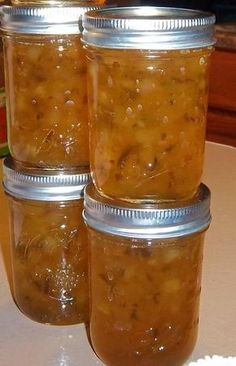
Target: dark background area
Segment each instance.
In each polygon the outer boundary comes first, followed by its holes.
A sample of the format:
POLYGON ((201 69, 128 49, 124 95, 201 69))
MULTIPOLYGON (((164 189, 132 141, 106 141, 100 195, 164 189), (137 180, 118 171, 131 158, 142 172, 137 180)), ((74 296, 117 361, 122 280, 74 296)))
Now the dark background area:
POLYGON ((216 16, 218 22, 222 23, 223 22, 232 22, 236 21, 236 0, 140 0, 142 5, 168 6, 175 7, 180 7, 198 9, 214 12, 216 16))

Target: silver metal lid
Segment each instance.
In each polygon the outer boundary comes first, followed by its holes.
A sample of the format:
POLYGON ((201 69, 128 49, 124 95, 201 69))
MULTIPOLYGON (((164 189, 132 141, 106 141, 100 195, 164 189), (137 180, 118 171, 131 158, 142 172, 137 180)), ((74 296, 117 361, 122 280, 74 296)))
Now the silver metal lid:
POLYGON ((209 225, 211 220, 210 209, 210 192, 207 186, 201 184, 197 193, 192 200, 179 202, 151 204, 139 204, 119 202, 112 199, 101 197, 92 184, 85 187, 84 200, 85 208, 83 215, 85 222, 93 228, 106 233, 127 237, 144 238, 171 238, 184 236, 206 230, 209 225))
POLYGON ((97 47, 135 49, 139 48, 146 49, 156 49, 160 50, 183 49, 205 47, 215 44, 214 31, 215 16, 210 13, 189 9, 143 6, 141 7, 127 7, 109 8, 91 11, 85 14, 83 21, 83 40, 86 44, 97 47))
POLYGON ((4 158, 3 167, 3 185, 6 193, 14 197, 34 200, 47 201, 65 201, 83 198, 85 185, 90 181, 90 173, 86 172, 76 174, 68 172, 57 172, 50 170, 39 174, 20 170, 10 157, 4 158))
POLYGON ((100 6, 91 5, 87 6, 61 7, 29 7, 21 6, 17 7, 13 6, 0 6, 1 27, 2 31, 9 33, 32 34, 48 35, 53 34, 79 34, 82 30, 82 18, 86 11, 100 8, 100 6))

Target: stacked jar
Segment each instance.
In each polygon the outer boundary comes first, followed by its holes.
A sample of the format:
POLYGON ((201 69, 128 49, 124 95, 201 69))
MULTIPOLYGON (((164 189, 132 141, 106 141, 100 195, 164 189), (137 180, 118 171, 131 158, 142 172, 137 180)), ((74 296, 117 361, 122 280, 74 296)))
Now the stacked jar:
POLYGON ((81 43, 82 21, 85 12, 98 7, 92 3, 81 3, 73 2, 74 7, 62 6, 47 6, 45 0, 42 7, 33 5, 33 0, 29 6, 2 6, 1 11, 1 28, 3 33, 8 121, 8 139, 11 157, 4 162, 4 186, 9 198, 10 208, 13 273, 13 296, 20 310, 32 319, 43 323, 60 324, 68 324, 88 321, 87 239, 82 218, 83 198, 83 189, 90 179, 89 166, 88 130, 87 116, 86 63, 85 52, 81 43))
POLYGON ((89 231, 90 315, 90 335, 94 350, 107 366, 182 366, 193 350, 197 337, 203 242, 204 234, 210 222, 210 191, 201 181, 203 167, 206 121, 209 65, 214 42, 213 27, 215 19, 213 15, 193 10, 150 7, 103 9, 89 12, 85 14, 83 35, 88 61, 88 93, 91 173, 93 182, 86 187, 84 217, 89 231))

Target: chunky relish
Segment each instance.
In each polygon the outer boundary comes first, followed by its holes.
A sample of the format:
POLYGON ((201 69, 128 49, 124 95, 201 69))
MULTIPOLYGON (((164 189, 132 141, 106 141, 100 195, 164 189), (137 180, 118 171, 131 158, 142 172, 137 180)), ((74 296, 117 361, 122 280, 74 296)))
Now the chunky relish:
POLYGON ((6 59, 6 89, 9 101, 9 142, 12 156, 22 164, 44 168, 69 168, 87 167, 89 163, 87 114, 86 67, 84 52, 79 35, 27 36, 17 36, 4 36, 4 43, 6 59))
POLYGON ((90 286, 91 308, 90 330, 92 343, 95 351, 104 363, 109 366, 182 366, 193 350, 197 336, 203 241, 203 234, 199 233, 182 238, 157 240, 123 238, 99 232, 89 227, 90 251, 90 286))
POLYGON ((87 240, 85 227, 81 217, 83 205, 83 200, 63 202, 50 202, 22 200, 11 198, 10 204, 11 212, 12 254, 13 268, 14 298, 21 311, 34 320, 44 323, 49 323, 58 325, 65 324, 70 324, 88 321, 88 298, 87 275, 87 240))
POLYGON ((210 48, 172 51, 162 51, 99 49, 87 47, 88 61, 89 112, 90 126, 90 155, 92 175, 95 184, 101 194, 122 199, 137 200, 141 199, 180 200, 193 196, 201 180, 203 164, 207 107, 208 79, 210 48))

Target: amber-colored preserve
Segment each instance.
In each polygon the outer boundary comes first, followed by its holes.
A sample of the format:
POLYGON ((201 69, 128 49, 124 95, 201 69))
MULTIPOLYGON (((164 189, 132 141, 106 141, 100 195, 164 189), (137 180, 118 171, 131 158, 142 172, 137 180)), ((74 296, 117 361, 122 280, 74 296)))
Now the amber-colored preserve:
MULTIPOLYGON (((11 185, 12 179, 9 169, 5 167, 4 185, 9 197, 10 217, 10 228, 12 251, 13 289, 13 297, 20 310, 26 315, 35 321, 57 325, 80 323, 88 321, 88 282, 87 275, 88 269, 87 240, 86 229, 82 219, 83 199, 80 197, 68 199, 67 190, 71 187, 61 180, 61 187, 54 184, 54 191, 65 190, 65 197, 57 198, 49 195, 50 183, 42 193, 45 197, 44 201, 39 195, 33 199, 33 194, 38 194, 43 184, 43 177, 26 176, 20 173, 20 179, 25 185, 19 184, 17 172, 13 177, 15 186, 11 185), (29 189, 30 180, 31 184, 29 189)), ((52 177, 52 181, 57 178, 52 177)))
POLYGON ((100 233, 89 229, 91 246, 90 251, 91 301, 91 325, 90 329, 92 342, 99 357, 109 366, 178 366, 182 365, 192 352, 196 341, 198 325, 199 303, 201 273, 203 234, 190 237, 184 239, 160 240, 144 240, 117 238, 113 236, 100 233))
POLYGON ((201 270, 202 266, 204 233, 209 224, 209 191, 202 185, 196 197, 181 206, 163 206, 155 207, 151 205, 122 206, 119 202, 112 200, 103 200, 91 187, 86 188, 84 217, 88 225, 89 241, 90 321, 90 335, 92 344, 97 355, 108 366, 183 366, 193 350, 197 337, 199 317, 199 302, 201 287, 201 270))
POLYGON ((8 111, 8 136, 11 155, 23 165, 38 168, 54 168, 75 169, 88 167, 89 163, 87 109, 87 92, 86 87, 87 79, 85 54, 81 40, 81 18, 85 10, 92 8, 87 6, 67 7, 34 7, 33 12, 30 7, 6 7, 2 7, 2 23, 6 76, 6 90, 8 101, 7 107, 8 111))
POLYGON ((137 199, 144 197, 151 199, 178 200, 190 197, 194 194, 201 180, 203 165, 206 122, 208 80, 210 49, 204 50, 160 51, 100 50, 90 50, 89 54, 88 75, 91 140, 91 168, 95 184, 102 193, 113 197, 137 199))
POLYGON ((81 217, 83 202, 66 203, 61 202, 51 203, 11 199, 10 203, 12 242, 12 259, 14 283, 14 298, 21 311, 34 320, 45 323, 58 324, 70 324, 88 321, 87 254, 87 243, 86 232, 81 217))
POLYGON ((90 129, 90 159, 93 182, 101 194, 126 200, 180 200, 192 197, 200 184, 203 166, 206 123, 209 65, 213 41, 206 32, 205 38, 201 38, 203 30, 200 29, 209 19, 201 13, 188 11, 182 9, 160 8, 127 8, 89 12, 85 17, 85 31, 83 36, 86 47, 88 62, 88 98, 90 129), (199 20, 199 34, 195 28, 194 18, 199 20), (181 17, 189 19, 189 23, 183 24, 181 17))
POLYGON ((86 71, 84 52, 78 35, 68 36, 29 36, 3 37, 6 58, 7 90, 9 98, 9 145, 12 156, 24 164, 39 167, 47 167, 70 168, 89 165, 88 141, 87 114, 86 71))
POLYGON ((7 144, 7 135, 6 116, 6 99, 5 95, 4 78, 4 65, 3 56, 2 39, 0 39, 0 157, 7 155, 8 151, 7 144))

